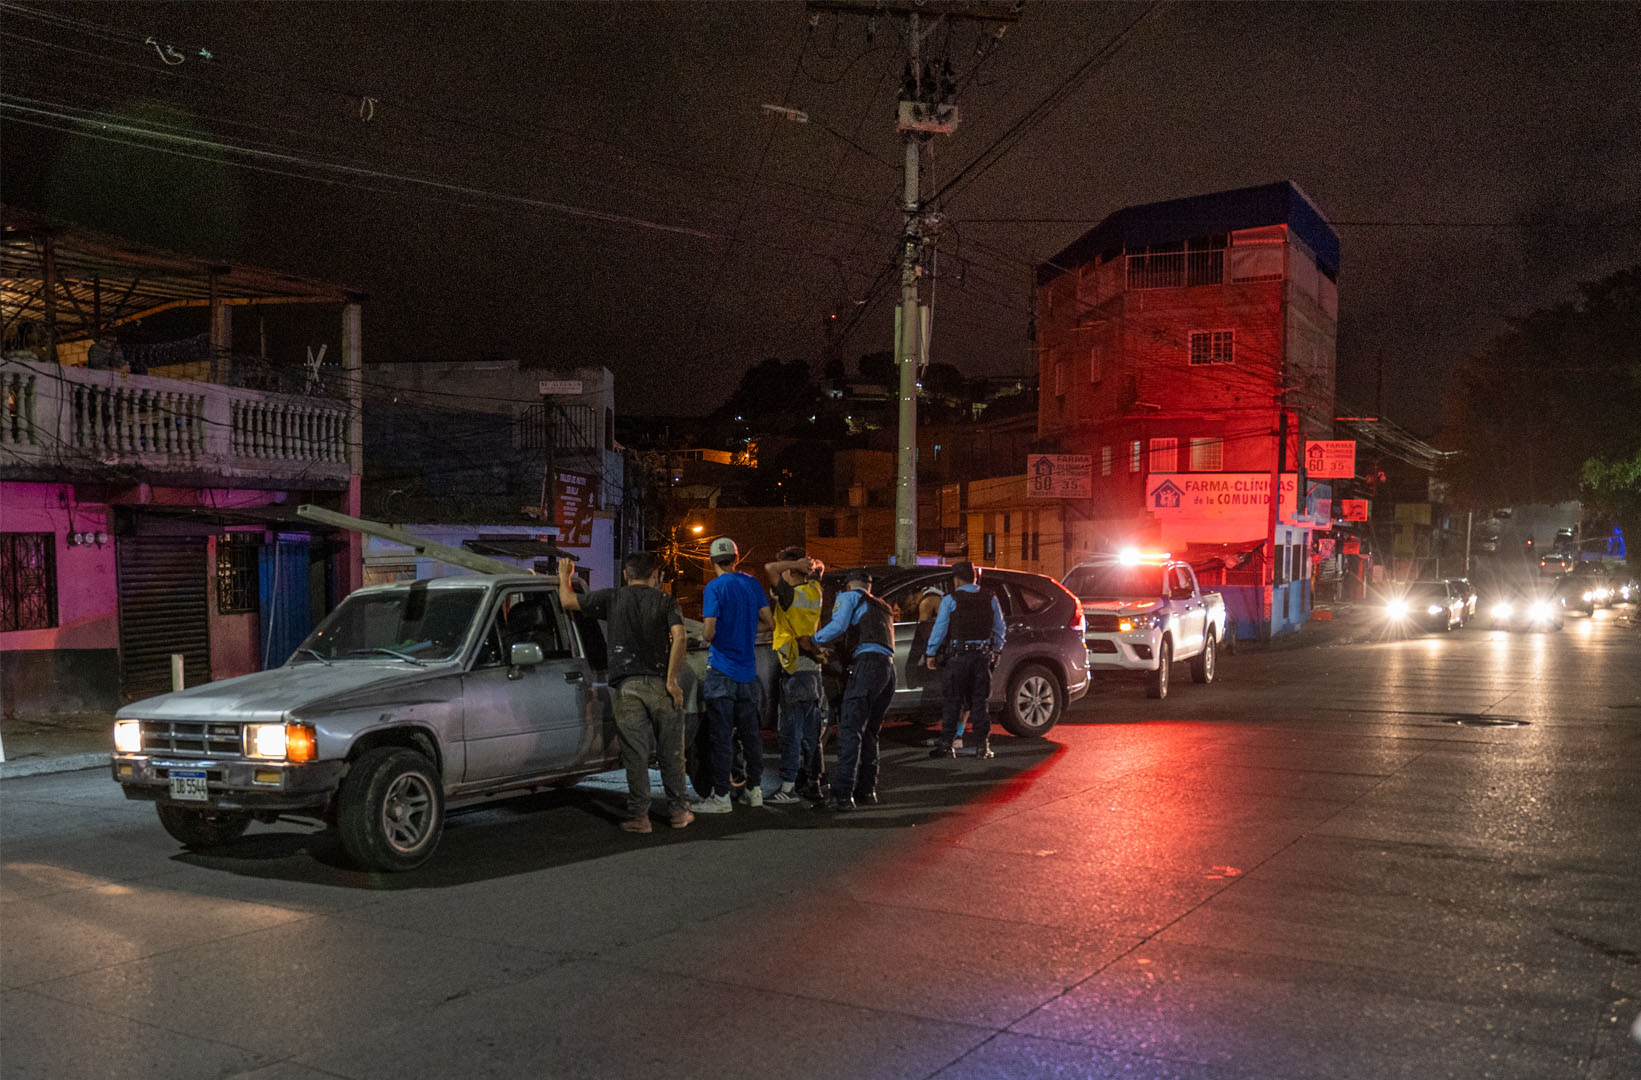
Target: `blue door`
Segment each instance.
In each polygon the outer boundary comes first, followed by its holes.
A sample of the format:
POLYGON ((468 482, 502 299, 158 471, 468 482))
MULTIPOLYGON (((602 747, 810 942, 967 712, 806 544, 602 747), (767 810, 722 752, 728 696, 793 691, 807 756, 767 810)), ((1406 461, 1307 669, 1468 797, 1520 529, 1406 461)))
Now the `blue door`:
POLYGON ((309 543, 306 538, 298 540, 279 537, 273 545, 263 544, 259 556, 259 577, 261 612, 262 667, 266 669, 282 665, 311 631, 309 567, 309 543))

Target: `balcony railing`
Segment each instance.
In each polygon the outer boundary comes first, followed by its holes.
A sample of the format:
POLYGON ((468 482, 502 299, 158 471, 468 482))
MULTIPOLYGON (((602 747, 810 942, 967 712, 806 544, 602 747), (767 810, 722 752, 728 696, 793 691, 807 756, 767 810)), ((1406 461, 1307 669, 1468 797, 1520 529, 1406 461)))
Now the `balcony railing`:
POLYGON ((299 480, 308 488, 345 484, 349 474, 347 410, 343 402, 236 388, 216 384, 7 359, 0 370, 0 476, 38 477, 50 473, 107 475, 110 469, 126 469, 141 478, 212 476, 224 484, 299 480))

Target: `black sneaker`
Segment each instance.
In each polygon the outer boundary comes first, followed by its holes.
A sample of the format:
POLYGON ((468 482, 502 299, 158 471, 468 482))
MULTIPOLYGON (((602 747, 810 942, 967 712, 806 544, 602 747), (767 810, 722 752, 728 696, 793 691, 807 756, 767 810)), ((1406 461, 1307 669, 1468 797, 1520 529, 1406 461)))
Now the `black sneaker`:
POLYGON ((854 811, 856 807, 854 799, 847 797, 843 798, 831 797, 818 804, 822 810, 834 812, 847 812, 854 811))
POLYGON ((853 800, 857 806, 873 806, 880 805, 880 799, 875 789, 856 793, 853 800))
POLYGON ((932 749, 928 752, 928 756, 933 759, 946 758, 952 758, 956 756, 956 752, 952 744, 944 741, 936 742, 932 749))

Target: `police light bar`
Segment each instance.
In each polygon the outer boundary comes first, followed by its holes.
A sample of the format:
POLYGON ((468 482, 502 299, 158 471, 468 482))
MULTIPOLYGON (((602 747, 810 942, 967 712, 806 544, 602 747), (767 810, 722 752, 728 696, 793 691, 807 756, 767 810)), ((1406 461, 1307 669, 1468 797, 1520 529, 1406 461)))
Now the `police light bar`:
POLYGON ((1137 565, 1143 563, 1160 563, 1171 559, 1171 552, 1142 552, 1135 548, 1124 548, 1119 553, 1119 561, 1125 565, 1137 565))

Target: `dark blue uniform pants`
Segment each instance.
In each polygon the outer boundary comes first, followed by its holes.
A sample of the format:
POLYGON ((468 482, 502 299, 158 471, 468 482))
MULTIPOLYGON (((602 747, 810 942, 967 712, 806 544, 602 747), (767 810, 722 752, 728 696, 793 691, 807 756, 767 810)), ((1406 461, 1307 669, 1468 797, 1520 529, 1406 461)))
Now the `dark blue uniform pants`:
POLYGON ((970 727, 977 742, 989 737, 990 721, 987 702, 991 688, 990 653, 984 649, 967 650, 960 647, 950 654, 942 672, 943 688, 942 738, 948 745, 956 738, 958 725, 963 713, 968 710, 970 727))
POLYGON ((879 733, 896 685, 892 658, 874 653, 861 653, 854 658, 842 702, 838 730, 837 765, 830 782, 833 797, 841 799, 874 790, 877 782, 879 761, 879 733))

